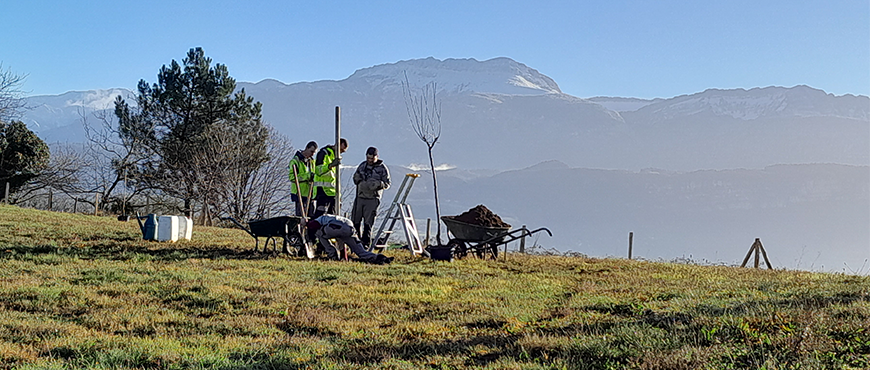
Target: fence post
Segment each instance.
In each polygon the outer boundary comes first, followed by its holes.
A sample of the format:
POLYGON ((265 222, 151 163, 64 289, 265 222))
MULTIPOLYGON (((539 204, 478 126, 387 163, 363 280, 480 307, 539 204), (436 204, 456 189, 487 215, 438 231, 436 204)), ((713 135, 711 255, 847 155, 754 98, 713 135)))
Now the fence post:
POLYGON ((428 248, 429 245, 431 221, 431 218, 427 218, 426 229, 426 236, 425 243, 428 248))
POLYGON ((633 232, 630 232, 629 235, 629 242, 628 255, 628 259, 631 260, 632 258, 633 240, 633 232))
POLYGON ((760 257, 763 256, 766 265, 768 269, 772 269, 772 265, 770 263, 766 253, 761 242, 760 243, 760 238, 756 238, 750 249, 746 255, 740 267, 745 267, 750 258, 754 253, 754 267, 759 269, 760 257))
POLYGON ((98 214, 99 207, 100 195, 99 193, 95 193, 94 210, 94 216, 97 216, 98 214))
POLYGON ((524 254, 525 254, 525 243, 526 239, 527 229, 526 225, 522 225, 522 231, 520 240, 519 245, 519 253, 524 254))
POLYGON ((4 200, 4 204, 8 204, 9 203, 8 200, 10 188, 10 186, 9 182, 6 182, 5 187, 5 193, 3 200, 4 200))
POLYGON ((52 211, 53 209, 53 192, 50 190, 49 189, 48 196, 48 211, 52 211))
MULTIPOLYGON (((754 244, 754 268, 758 269, 757 268, 759 267, 760 257, 760 251, 757 245, 758 244, 754 244)), ((756 239, 756 243, 758 243, 758 240, 760 239, 756 239)))

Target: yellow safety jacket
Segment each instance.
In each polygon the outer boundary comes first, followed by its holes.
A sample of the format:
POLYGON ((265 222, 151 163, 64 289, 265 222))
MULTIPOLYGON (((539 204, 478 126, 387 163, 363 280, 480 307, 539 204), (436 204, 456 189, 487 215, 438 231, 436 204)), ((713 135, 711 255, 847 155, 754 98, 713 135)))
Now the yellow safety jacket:
POLYGON ((336 192, 335 190, 337 167, 330 169, 328 165, 336 159, 335 149, 335 145, 326 146, 318 152, 314 170, 314 179, 315 193, 320 187, 327 196, 335 196, 336 192))
POLYGON ((289 173, 288 177, 291 183, 291 194, 297 194, 297 196, 308 197, 310 192, 314 176, 313 160, 304 158, 301 151, 297 151, 289 163, 288 167, 289 173), (297 188, 296 179, 298 178, 294 176, 294 168, 296 169, 296 173, 298 176, 299 188, 297 188))

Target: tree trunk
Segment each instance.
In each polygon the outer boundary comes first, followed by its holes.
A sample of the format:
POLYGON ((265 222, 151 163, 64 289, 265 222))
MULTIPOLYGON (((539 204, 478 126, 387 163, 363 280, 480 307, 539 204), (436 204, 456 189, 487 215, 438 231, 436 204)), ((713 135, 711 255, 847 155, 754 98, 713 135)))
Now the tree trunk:
POLYGON ((443 245, 441 241, 441 231, 440 210, 440 206, 438 194, 436 173, 434 163, 432 152, 432 146, 428 146, 428 151, 433 180, 433 186, 435 202, 436 218, 436 241, 439 246, 443 245))

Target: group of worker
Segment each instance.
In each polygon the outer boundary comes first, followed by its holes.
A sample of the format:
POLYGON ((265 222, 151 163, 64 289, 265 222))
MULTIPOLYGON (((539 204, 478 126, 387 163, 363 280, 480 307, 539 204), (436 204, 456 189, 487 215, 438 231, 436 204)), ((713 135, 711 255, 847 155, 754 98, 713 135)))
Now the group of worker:
POLYGON ((308 142, 304 149, 297 151, 289 163, 289 179, 291 183, 291 198, 295 206, 295 215, 305 219, 307 241, 320 243, 330 260, 339 260, 340 253, 329 239, 341 240, 361 261, 379 264, 390 263, 393 258, 370 252, 364 247, 371 244, 373 226, 383 191, 390 187, 390 176, 387 168, 379 157, 377 148, 369 147, 366 152, 366 159, 357 168, 353 176, 356 193, 350 219, 338 215, 335 202, 336 184, 340 175, 339 167, 340 155, 348 149, 347 139, 340 138, 337 149, 335 145, 323 146, 318 152, 318 144, 314 141, 308 142))

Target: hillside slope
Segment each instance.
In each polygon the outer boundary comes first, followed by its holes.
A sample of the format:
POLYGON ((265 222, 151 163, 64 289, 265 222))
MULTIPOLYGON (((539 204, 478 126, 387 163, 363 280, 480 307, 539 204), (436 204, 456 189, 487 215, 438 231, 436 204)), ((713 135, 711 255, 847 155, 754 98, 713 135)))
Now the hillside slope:
POLYGON ((509 255, 506 260, 486 261, 473 259, 436 263, 391 250, 399 258, 389 266, 298 259, 281 256, 245 253, 252 240, 241 231, 195 227, 193 241, 173 244, 140 241, 136 226, 109 218, 65 214, 0 206, 0 224, 6 232, 0 234, 0 315, 0 368, 153 369, 197 368, 206 369, 247 368, 376 369, 482 368, 653 369, 735 368, 740 369, 800 367, 804 369, 863 368, 870 366, 870 281, 869 277, 574 257, 509 255))

